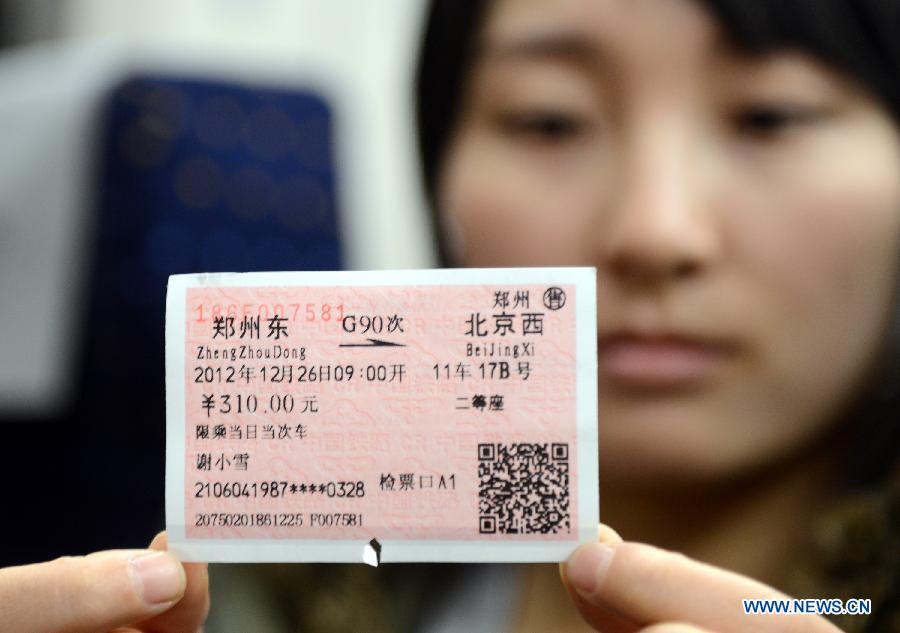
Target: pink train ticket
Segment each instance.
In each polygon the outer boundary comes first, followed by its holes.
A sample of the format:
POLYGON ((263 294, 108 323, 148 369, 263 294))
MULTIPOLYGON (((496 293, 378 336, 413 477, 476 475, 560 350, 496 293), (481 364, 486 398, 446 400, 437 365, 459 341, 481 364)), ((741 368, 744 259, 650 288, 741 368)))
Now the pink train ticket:
POLYGON ((166 320, 167 439, 166 512, 170 548, 185 560, 220 562, 558 561, 564 559, 581 543, 595 539, 598 519, 596 305, 594 268, 523 268, 353 272, 300 272, 176 275, 169 279, 166 320))

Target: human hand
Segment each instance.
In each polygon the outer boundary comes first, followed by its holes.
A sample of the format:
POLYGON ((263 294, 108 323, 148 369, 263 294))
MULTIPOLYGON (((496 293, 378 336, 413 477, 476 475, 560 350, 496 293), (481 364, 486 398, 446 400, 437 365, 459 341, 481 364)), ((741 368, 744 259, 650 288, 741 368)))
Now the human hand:
POLYGON ((611 529, 601 524, 599 542, 581 546, 560 568, 562 577, 572 599, 586 621, 599 632, 606 633, 704 633, 714 631, 718 633, 839 633, 839 629, 823 618, 812 615, 772 614, 744 615, 742 599, 788 599, 785 595, 757 581, 652 546, 624 541, 611 529))
POLYGON ((209 608, 208 577, 207 565, 200 563, 182 565, 167 549, 167 535, 163 532, 155 537, 148 550, 112 550, 81 557, 64 557, 50 562, 0 569, 0 633, 126 633, 192 633, 201 629, 209 608))

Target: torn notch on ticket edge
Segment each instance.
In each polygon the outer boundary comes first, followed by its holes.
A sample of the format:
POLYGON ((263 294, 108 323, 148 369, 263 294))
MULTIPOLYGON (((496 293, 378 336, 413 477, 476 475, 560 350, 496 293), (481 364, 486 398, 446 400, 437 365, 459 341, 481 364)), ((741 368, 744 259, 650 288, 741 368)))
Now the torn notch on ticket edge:
POLYGON ((376 538, 374 538, 364 546, 362 557, 363 562, 373 567, 378 567, 380 563, 381 553, 382 549, 381 545, 376 538))

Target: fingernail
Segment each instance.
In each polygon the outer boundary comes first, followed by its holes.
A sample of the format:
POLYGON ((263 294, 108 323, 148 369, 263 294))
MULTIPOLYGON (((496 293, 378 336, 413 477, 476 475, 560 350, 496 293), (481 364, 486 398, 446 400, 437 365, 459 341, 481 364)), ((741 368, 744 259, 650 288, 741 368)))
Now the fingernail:
POLYGON ((180 564, 170 555, 164 552, 155 552, 135 557, 130 560, 130 568, 133 580, 137 591, 145 603, 152 605, 158 605, 171 602, 181 597, 183 590, 183 570, 180 564))
POLYGON ((614 548, 602 543, 594 543, 579 547, 566 564, 566 576, 569 582, 580 594, 589 596, 594 593, 599 586, 611 562, 614 552, 614 548))

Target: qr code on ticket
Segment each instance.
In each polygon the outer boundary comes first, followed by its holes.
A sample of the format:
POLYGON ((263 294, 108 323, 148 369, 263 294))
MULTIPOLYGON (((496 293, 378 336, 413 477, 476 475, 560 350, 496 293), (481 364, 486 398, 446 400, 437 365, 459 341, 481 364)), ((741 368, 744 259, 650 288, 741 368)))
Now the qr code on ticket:
POLYGON ((554 534, 571 531, 569 508, 569 445, 565 443, 480 443, 478 448, 479 502, 479 531, 483 534, 554 534))

